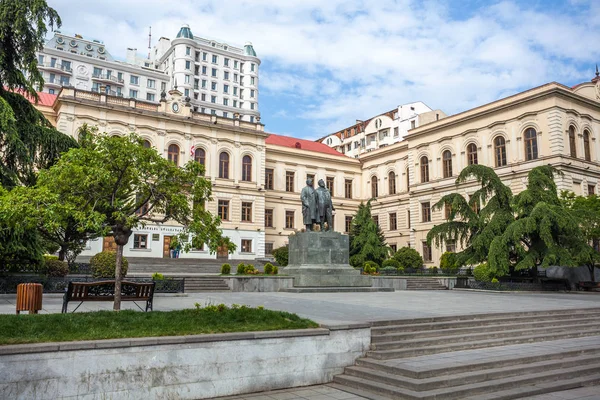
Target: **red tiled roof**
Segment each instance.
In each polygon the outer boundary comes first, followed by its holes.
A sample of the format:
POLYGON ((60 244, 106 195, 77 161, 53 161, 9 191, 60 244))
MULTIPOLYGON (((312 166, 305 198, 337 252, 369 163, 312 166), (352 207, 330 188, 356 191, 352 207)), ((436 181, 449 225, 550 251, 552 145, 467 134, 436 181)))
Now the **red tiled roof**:
MULTIPOLYGON (((39 98, 38 101, 37 105, 44 106, 52 107, 57 97, 57 95, 55 94, 51 94, 43 92, 37 92, 39 98)), ((22 90, 16 90, 16 92, 22 95, 33 104, 36 104, 34 99, 29 96, 24 94, 22 90)))
POLYGON ((345 155, 326 145, 325 144, 308 140, 273 134, 270 134, 266 139, 266 144, 268 144, 286 147, 293 148, 301 150, 310 151, 332 155, 346 157, 345 155))

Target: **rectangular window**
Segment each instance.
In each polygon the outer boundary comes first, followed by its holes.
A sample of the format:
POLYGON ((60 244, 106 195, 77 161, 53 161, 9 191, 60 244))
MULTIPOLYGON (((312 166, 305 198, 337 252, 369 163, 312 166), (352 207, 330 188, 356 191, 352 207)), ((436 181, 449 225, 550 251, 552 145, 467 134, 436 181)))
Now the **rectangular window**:
POLYGON ((379 227, 379 217, 377 215, 373 215, 375 216, 372 216, 372 218, 376 225, 379 227))
POLYGON ((136 249, 147 249, 148 237, 148 235, 144 234, 134 234, 134 243, 133 248, 136 249))
POLYGON ((238 67, 238 61, 236 60, 234 60, 234 68, 237 69, 238 67))
POLYGON ((255 109, 255 103, 250 103, 250 109, 253 110, 255 109))
POLYGON ((219 200, 218 203, 218 215, 221 219, 222 220, 229 220, 229 201, 227 200, 219 200))
POLYGON ((203 61, 207 61, 207 54, 208 56, 207 52, 203 52, 202 55, 202 59, 203 61))
POLYGON ((266 169, 265 172, 265 189, 268 190, 273 190, 274 184, 274 170, 272 169, 266 169))
POLYGON ((228 118, 228 112, 223 112, 223 116, 224 118, 228 118))
POLYGON ((186 88, 184 91, 184 95, 185 97, 189 97, 190 93, 189 89, 186 88))
POLYGON ((595 193, 595 185, 588 185, 588 196, 590 195, 594 195, 595 193))
POLYGON ((390 244, 390 247, 393 253, 396 253, 397 251, 397 245, 395 244, 390 244))
POLYGON ((206 101, 206 94, 202 93, 201 95, 201 99, 202 101, 206 101))
POLYGON ((255 78, 253 77, 250 78, 250 83, 251 85, 255 85, 255 78))
POLYGON ((233 75, 233 80, 236 84, 238 81, 238 75, 239 74, 235 73, 233 75))
MULTIPOLYGON (((166 82, 161 82, 161 89, 162 91, 166 91, 166 82)), ((119 78, 120 82, 122 80, 121 78, 122 74, 120 72, 119 74, 119 78)))
POLYGON ((255 97, 255 91, 256 90, 252 89, 250 91, 250 97, 253 98, 255 97))
POLYGON ((216 103, 216 101, 217 97, 215 96, 211 96, 211 103, 216 103))
POLYGON ((206 66, 202 66, 202 74, 205 75, 207 74, 207 68, 206 66))
POLYGON ((307 174, 306 176, 306 180, 311 179, 313 182, 314 183, 315 174, 307 174))
POLYGON ((294 211, 285 210, 285 228, 288 229, 294 229, 294 211))
POLYGON ((213 55, 212 58, 212 63, 218 63, 218 57, 217 55, 213 55))
POLYGON ((431 213, 430 202, 425 202, 421 204, 422 218, 422 222, 431 222, 431 213))
POLYGON ((138 91, 136 90, 130 89, 129 93, 129 97, 134 99, 137 98, 138 94, 138 91))
POLYGON ((234 86, 233 89, 233 95, 236 96, 237 96, 238 92, 238 88, 234 86))
POLYGON ((203 79, 201 82, 201 87, 202 89, 206 89, 207 87, 207 80, 203 79))
POLYGON ((187 70, 191 70, 191 61, 187 60, 186 62, 185 60, 185 69, 187 70))
POLYGON ((139 85, 139 77, 134 75, 131 75, 130 78, 130 84, 139 85))
POLYGON ((447 221, 448 220, 450 219, 451 211, 451 206, 449 203, 445 203, 444 206, 444 217, 447 221))
POLYGON ((229 85, 225 84, 223 87, 223 92, 225 93, 229 93, 229 85))
POLYGON ((233 107, 236 108, 237 106, 237 100, 233 100, 233 107))
POLYGON ((191 53, 191 48, 188 46, 186 46, 186 55, 190 55, 191 53))
POLYGON ((255 71, 255 64, 253 63, 251 63, 251 71, 255 71))
POLYGON ((446 244, 446 251, 449 252, 455 253, 456 251, 456 245, 454 241, 447 241, 446 244))
POLYGON ((389 230, 397 230, 397 217, 396 213, 390 213, 389 216, 389 230))
POLYGON ((286 191, 289 192, 294 192, 294 177, 295 173, 292 171, 286 171, 286 191))
POLYGON ((399 135, 399 129, 398 127, 394 127, 394 138, 398 137, 399 135))
POLYGON ((229 80, 229 71, 224 71, 224 78, 225 80, 229 80))
POLYGON ((156 87, 156 81, 152 79, 148 79, 147 82, 147 87, 153 89, 156 87))
POLYGON ((431 247, 426 243, 428 242, 422 242, 423 256, 423 261, 426 262, 431 262, 432 260, 432 251, 431 247))
POLYGON ((242 216, 241 218, 242 222, 252 222, 252 202, 242 202, 242 216))
POLYGON ((155 94, 151 93, 147 93, 147 95, 146 100, 151 101, 155 101, 155 94))
POLYGON ((414 121, 411 121, 411 129, 415 129, 416 125, 416 121, 412 120, 414 121))
POLYGON ((265 254, 272 254, 274 248, 274 244, 272 242, 268 242, 266 243, 265 244, 265 254))
POLYGON ((250 239, 242 239, 241 242, 241 252, 244 253, 251 253, 252 251, 252 240, 250 239))
POLYGON ((230 59, 228 58, 224 58, 224 66, 229 66, 229 63, 230 59))
POLYGON ((409 230, 411 227, 411 217, 410 210, 407 210, 407 226, 409 230))
POLYGON ((223 104, 224 106, 228 106, 229 102, 228 104, 229 99, 225 98, 223 100, 223 104))
POLYGON ((94 67, 93 70, 93 75, 91 76, 96 77, 100 77, 102 74, 102 69, 97 67, 94 67))
POLYGON ((350 232, 352 221, 353 217, 351 216, 345 216, 345 231, 346 233, 350 232))
POLYGON ((345 182, 345 198, 350 199, 352 199, 352 180, 348 179, 346 179, 345 182))
POLYGON ((216 91, 217 89, 217 83, 215 82, 211 82, 211 90, 216 91))
POLYGON ((211 72, 211 76, 213 77, 217 77, 217 70, 216 68, 212 68, 211 72))
POLYGON ((184 79, 184 83, 187 84, 191 83, 190 82, 190 75, 185 75, 184 79))
POLYGON ((44 60, 44 56, 42 55, 38 55, 38 64, 43 64, 44 60))
POLYGON ((326 177, 326 186, 330 193, 333 198, 334 195, 334 177, 326 177))
MULTIPOLYGON (((70 79, 69 77, 61 76, 60 79, 60 84, 63 86, 69 86, 70 84, 70 79)), ((109 91, 108 89, 107 92, 109 91)))
POLYGON ((265 209, 265 227, 273 228, 273 209, 265 209))

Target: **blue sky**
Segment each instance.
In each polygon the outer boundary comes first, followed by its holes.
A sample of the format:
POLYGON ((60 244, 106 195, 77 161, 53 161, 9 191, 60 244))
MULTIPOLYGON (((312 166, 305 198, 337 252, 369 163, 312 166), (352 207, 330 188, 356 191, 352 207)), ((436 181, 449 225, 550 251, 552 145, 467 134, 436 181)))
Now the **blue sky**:
POLYGON ((595 64, 600 62, 600 0, 467 1, 353 0, 181 0, 174 2, 159 0, 106 0, 93 2, 66 0, 47 0, 61 15, 63 22, 62 31, 103 40, 114 56, 124 58, 127 47, 136 47, 143 55, 147 50, 148 26, 152 25, 153 43, 161 36, 173 38, 182 24, 188 23, 195 35, 220 40, 236 46, 250 40, 261 59, 259 104, 263 122, 269 132, 315 139, 405 103, 421 100, 431 107, 453 114, 553 80, 570 86, 591 79, 594 75, 595 64))

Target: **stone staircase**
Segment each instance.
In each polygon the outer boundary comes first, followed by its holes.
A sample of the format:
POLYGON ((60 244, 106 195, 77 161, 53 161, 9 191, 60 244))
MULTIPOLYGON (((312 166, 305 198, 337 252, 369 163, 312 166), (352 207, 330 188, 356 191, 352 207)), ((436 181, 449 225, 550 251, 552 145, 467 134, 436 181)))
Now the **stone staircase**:
POLYGON ((217 276, 196 276, 194 277, 185 277, 184 292, 187 293, 215 292, 220 292, 231 291, 225 280, 217 276))
POLYGON ((371 399, 515 399, 585 386, 600 385, 600 309, 569 310, 427 318, 397 321, 373 322, 371 350, 353 366, 346 368, 343 374, 334 377, 333 387, 371 399))
POLYGON ((426 277, 406 277, 407 285, 407 290, 447 290, 448 288, 444 285, 439 282, 436 278, 426 277))
POLYGON ((198 259, 180 258, 176 259, 166 258, 154 258, 128 257, 129 266, 128 269, 128 274, 137 275, 150 275, 156 272, 164 274, 220 274, 222 264, 226 262, 230 264, 233 272, 239 263, 243 262, 246 264, 254 264, 256 268, 262 270, 264 265, 263 262, 243 260, 230 260, 224 261, 216 260, 198 259))

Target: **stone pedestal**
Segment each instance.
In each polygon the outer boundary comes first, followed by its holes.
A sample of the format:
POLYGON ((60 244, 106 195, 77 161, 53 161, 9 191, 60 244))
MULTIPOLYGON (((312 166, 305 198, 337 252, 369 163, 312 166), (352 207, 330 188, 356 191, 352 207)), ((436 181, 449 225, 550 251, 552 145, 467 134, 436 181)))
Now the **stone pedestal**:
POLYGON ((349 236, 336 232, 301 232, 289 237, 289 256, 288 265, 280 272, 294 277, 294 287, 299 288, 307 287, 316 288, 347 288, 358 287, 368 288, 372 287, 372 278, 362 274, 349 265, 349 236))

